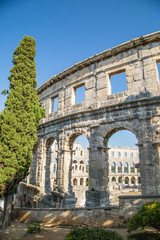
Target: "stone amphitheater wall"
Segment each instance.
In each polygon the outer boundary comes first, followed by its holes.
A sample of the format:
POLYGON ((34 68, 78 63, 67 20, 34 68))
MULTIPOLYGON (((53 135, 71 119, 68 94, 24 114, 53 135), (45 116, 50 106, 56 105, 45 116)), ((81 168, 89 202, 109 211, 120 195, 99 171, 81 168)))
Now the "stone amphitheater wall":
POLYGON ((160 32, 156 32, 130 41, 96 55, 76 64, 72 67, 51 78, 38 89, 39 99, 41 104, 46 110, 46 117, 42 119, 38 132, 38 141, 31 168, 30 181, 38 186, 41 192, 45 193, 46 187, 46 177, 50 177, 45 174, 48 162, 46 162, 47 142, 52 139, 57 141, 57 190, 66 194, 66 199, 65 206, 70 207, 74 206, 74 195, 72 191, 71 180, 71 173, 73 154, 73 142, 79 135, 85 135, 89 142, 89 189, 86 193, 86 206, 105 206, 109 203, 107 190, 108 180, 108 149, 107 144, 110 137, 116 132, 120 130, 128 130, 135 134, 138 142, 140 157, 140 169, 142 188, 142 195, 160 193, 159 141, 160 133, 160 90, 158 69, 157 65, 160 61, 160 32), (111 76, 125 71, 127 90, 117 93, 112 94, 112 87, 111 76), (85 101, 75 105, 75 97, 77 88, 85 86, 85 101), (52 111, 54 101, 58 96, 58 111, 52 111), (96 193, 90 191, 94 187, 96 193))

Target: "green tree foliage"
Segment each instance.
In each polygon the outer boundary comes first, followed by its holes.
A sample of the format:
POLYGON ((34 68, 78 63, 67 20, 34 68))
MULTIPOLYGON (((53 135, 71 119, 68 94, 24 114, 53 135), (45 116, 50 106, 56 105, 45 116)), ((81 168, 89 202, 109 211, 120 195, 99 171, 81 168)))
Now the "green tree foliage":
POLYGON ((72 230, 71 231, 66 237, 65 239, 68 240, 123 240, 123 237, 118 234, 118 233, 114 231, 108 230, 98 228, 94 228, 90 229, 85 227, 83 228, 76 228, 72 230))
POLYGON ((36 78, 36 64, 34 60, 36 53, 36 47, 35 40, 31 37, 25 36, 19 45, 15 50, 13 57, 13 66, 10 71, 11 73, 9 77, 10 83, 10 90, 5 104, 5 108, 2 112, 0 116, 0 195, 4 195, 12 194, 15 190, 16 185, 23 179, 28 175, 30 165, 32 157, 32 150, 37 140, 36 132, 40 121, 40 118, 44 116, 44 109, 41 109, 38 101, 38 97, 36 91, 36 87, 37 83, 36 78))
POLYGON ((130 232, 136 230, 141 227, 144 228, 146 226, 154 227, 155 228, 159 230, 160 230, 160 202, 159 202, 151 201, 153 202, 148 202, 143 205, 136 215, 132 217, 128 225, 128 232, 130 232))

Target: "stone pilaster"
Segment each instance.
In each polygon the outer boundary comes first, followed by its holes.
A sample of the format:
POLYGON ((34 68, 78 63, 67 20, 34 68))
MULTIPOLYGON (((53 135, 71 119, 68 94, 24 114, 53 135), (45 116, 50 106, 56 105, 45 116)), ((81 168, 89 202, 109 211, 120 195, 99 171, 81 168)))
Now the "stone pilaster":
POLYGON ((89 153, 89 189, 86 193, 86 207, 101 206, 105 206, 109 204, 109 199, 107 190, 108 180, 108 164, 107 166, 108 160, 108 148, 103 148, 105 147, 100 146, 101 142, 102 139, 98 137, 98 126, 96 126, 92 128, 92 129, 94 141, 92 142, 91 140, 91 147, 89 153))
POLYGON ((158 160, 159 158, 157 157, 158 153, 158 146, 160 145, 150 142, 145 142, 139 145, 140 157, 140 163, 141 181, 141 187, 142 195, 153 194, 159 194, 160 192, 160 176, 159 172, 160 172, 158 160), (154 155, 156 155, 156 158, 154 158, 154 155))

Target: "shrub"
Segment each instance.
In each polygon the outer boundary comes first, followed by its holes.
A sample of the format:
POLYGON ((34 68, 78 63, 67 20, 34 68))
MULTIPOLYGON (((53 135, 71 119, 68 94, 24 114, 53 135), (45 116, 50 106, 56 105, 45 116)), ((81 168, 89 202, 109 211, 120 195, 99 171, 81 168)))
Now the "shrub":
POLYGON ((93 229, 85 228, 75 228, 66 236, 65 240, 123 240, 123 237, 118 234, 118 233, 114 231, 106 230, 98 228, 91 228, 93 229))
POLYGON ((127 239, 128 240, 160 240, 160 235, 156 233, 150 232, 145 232, 147 231, 139 233, 138 233, 130 235, 127 239))
POLYGON ((31 225, 31 224, 27 226, 27 233, 31 233, 29 234, 33 233, 37 233, 38 231, 38 233, 43 231, 47 231, 43 228, 45 227, 40 226, 40 224, 35 224, 31 225))
POLYGON ((160 230, 160 202, 151 201, 153 202, 148 202, 144 204, 135 216, 133 216, 129 222, 128 227, 128 232, 130 232, 136 230, 141 227, 143 228, 146 226, 154 227, 155 228, 159 230, 160 230))

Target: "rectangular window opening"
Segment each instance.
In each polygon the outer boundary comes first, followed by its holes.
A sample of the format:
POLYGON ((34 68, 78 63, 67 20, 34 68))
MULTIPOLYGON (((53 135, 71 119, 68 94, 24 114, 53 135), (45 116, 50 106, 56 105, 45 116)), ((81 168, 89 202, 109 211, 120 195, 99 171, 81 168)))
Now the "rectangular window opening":
POLYGON ((81 103, 85 101, 85 87, 83 84, 82 86, 76 87, 74 88, 75 92, 75 104, 81 103))
POLYGON ((57 112, 58 110, 58 96, 54 97, 52 99, 52 112, 57 112))
POLYGON ((121 152, 118 152, 118 156, 121 156, 121 152))
POLYGON ((115 94, 120 92, 127 91, 126 73, 125 71, 118 73, 110 74, 110 78, 111 90, 111 94, 115 94))

